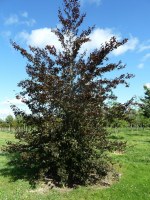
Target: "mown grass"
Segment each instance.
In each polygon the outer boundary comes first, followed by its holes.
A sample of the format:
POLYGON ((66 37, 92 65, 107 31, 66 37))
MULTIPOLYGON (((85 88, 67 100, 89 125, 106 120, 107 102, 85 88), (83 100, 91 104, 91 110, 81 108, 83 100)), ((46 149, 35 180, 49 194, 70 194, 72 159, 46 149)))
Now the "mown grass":
MULTIPOLYGON (((0 200, 63 200, 150 200, 150 131, 145 130, 135 131, 124 130, 120 130, 119 133, 114 133, 113 138, 120 138, 127 141, 127 146, 126 151, 122 154, 112 154, 114 160, 120 163, 122 167, 118 168, 119 172, 121 176, 120 180, 112 185, 111 187, 102 188, 98 187, 81 187, 73 190, 59 191, 54 189, 49 191, 42 191, 39 189, 32 190, 28 182, 22 179, 14 180, 9 172, 9 169, 7 165, 7 156, 2 152, 0 152, 0 200)), ((14 140, 14 135, 10 133, 0 133, 0 146, 4 145, 8 140, 14 140)))

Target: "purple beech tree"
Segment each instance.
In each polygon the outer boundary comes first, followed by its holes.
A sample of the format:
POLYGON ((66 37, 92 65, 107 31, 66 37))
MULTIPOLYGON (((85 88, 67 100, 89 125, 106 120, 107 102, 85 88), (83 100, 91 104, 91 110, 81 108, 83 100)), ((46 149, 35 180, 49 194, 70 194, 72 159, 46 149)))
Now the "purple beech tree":
POLYGON ((15 151, 15 159, 10 162, 18 167, 26 169, 26 173, 31 172, 29 176, 31 180, 42 179, 51 179, 54 184, 70 186, 78 185, 93 184, 101 180, 101 178, 107 175, 111 165, 107 153, 121 147, 121 142, 111 142, 108 137, 109 133, 105 130, 106 114, 108 111, 107 101, 115 99, 113 91, 119 84, 124 84, 128 86, 126 80, 134 76, 130 74, 125 74, 109 79, 105 74, 116 70, 120 70, 125 67, 120 61, 117 63, 108 63, 108 56, 111 52, 127 42, 127 40, 118 41, 113 37, 99 48, 88 54, 80 52, 82 45, 90 41, 89 36, 95 27, 90 27, 86 30, 82 31, 79 29, 86 15, 80 13, 80 4, 78 0, 64 0, 64 10, 59 9, 58 14, 59 20, 62 26, 53 30, 61 44, 62 50, 56 49, 54 45, 48 45, 44 48, 33 47, 29 46, 31 52, 29 52, 14 42, 12 43, 13 47, 23 55, 28 61, 26 68, 28 79, 22 81, 17 85, 23 89, 17 96, 27 105, 32 113, 28 114, 16 107, 12 106, 15 115, 23 118, 24 122, 29 128, 25 131, 16 131, 17 143, 9 142, 4 150, 13 155, 15 151))

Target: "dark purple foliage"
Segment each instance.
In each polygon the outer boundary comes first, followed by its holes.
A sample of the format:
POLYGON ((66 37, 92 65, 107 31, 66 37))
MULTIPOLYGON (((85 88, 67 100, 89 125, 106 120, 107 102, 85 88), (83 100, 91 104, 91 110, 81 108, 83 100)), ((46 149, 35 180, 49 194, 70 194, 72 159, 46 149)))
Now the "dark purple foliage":
POLYGON ((20 132, 18 130, 15 137, 20 140, 16 144, 9 142, 5 150, 11 153, 17 153, 16 159, 11 162, 17 166, 25 168, 32 171, 31 179, 51 179, 54 183, 59 185, 63 184, 69 186, 91 184, 95 183, 105 176, 110 169, 110 163, 107 156, 107 152, 115 149, 121 146, 121 143, 109 141, 107 132, 105 128, 107 105, 108 100, 113 100, 115 97, 112 91, 120 84, 124 84, 128 86, 126 80, 131 78, 132 74, 122 74, 119 76, 111 79, 106 77, 105 73, 110 73, 116 70, 120 70, 125 67, 121 62, 104 64, 108 61, 108 55, 115 49, 127 42, 128 40, 118 41, 113 37, 99 48, 88 55, 78 53, 84 43, 90 41, 89 36, 94 27, 90 27, 86 30, 79 30, 80 26, 85 18, 85 14, 80 14, 80 5, 78 0, 64 0, 64 10, 59 10, 58 15, 62 28, 52 30, 57 36, 62 46, 62 50, 57 49, 52 45, 48 45, 43 49, 36 47, 30 47, 30 53, 15 43, 12 43, 13 47, 23 55, 28 61, 26 68, 28 79, 22 81, 17 85, 23 89, 17 96, 27 105, 32 114, 27 114, 13 105, 12 107, 16 116, 21 115, 25 123, 28 127, 28 130, 20 132))

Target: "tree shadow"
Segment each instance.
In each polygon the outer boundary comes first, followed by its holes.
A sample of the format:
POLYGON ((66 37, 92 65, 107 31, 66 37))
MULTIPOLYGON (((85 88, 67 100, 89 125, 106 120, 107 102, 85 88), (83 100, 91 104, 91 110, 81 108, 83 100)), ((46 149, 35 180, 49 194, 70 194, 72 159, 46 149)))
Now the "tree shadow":
POLYGON ((114 135, 112 135, 108 137, 110 138, 108 139, 115 139, 113 140, 120 139, 124 139, 124 137, 123 136, 119 136, 118 134, 118 136, 114 135))
POLYGON ((138 132, 136 133, 134 132, 135 133, 130 132, 132 133, 128 133, 125 135, 132 136, 142 136, 144 135, 138 132))
POLYGON ((8 177, 10 182, 14 182, 21 179, 29 182, 30 185, 32 189, 36 188, 36 185, 38 178, 36 175, 36 168, 33 168, 31 169, 27 167, 25 168, 20 165, 23 163, 19 162, 19 159, 17 159, 17 163, 15 165, 13 161, 16 159, 16 154, 12 155, 4 152, 5 153, 0 153, 0 156, 4 156, 8 160, 6 164, 0 170, 0 176, 8 177))
POLYGON ((146 140, 148 141, 144 141, 142 142, 149 143, 150 143, 150 140, 146 140))

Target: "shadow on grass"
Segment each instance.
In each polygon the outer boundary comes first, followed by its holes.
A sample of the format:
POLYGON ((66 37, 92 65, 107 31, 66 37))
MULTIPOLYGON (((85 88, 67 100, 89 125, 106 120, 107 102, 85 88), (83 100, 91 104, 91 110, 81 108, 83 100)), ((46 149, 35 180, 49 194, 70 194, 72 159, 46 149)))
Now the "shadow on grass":
POLYGON ((146 136, 150 136, 150 132, 146 131, 148 130, 145 130, 141 131, 133 131, 132 133, 132 131, 126 134, 126 135, 131 136, 143 136, 141 137, 146 136))
POLYGON ((124 137, 122 136, 111 135, 110 137, 109 135, 109 139, 115 139, 113 140, 120 139, 124 139, 124 137))
POLYGON ((145 143, 150 143, 150 140, 146 141, 142 141, 145 143))
POLYGON ((2 156, 7 157, 8 154, 3 152, 0 152, 0 157, 4 157, 2 156))
POLYGON ((130 132, 132 133, 128 133, 125 135, 132 136, 146 136, 146 134, 144 133, 142 134, 138 132, 136 133, 134 133, 130 132))
POLYGON ((19 164, 19 159, 17 159, 17 163, 15 165, 14 162, 16 158, 16 155, 10 156, 10 154, 6 153, 1 153, 0 156, 5 156, 7 158, 7 162, 0 170, 0 176, 8 177, 10 181, 10 182, 14 182, 20 179, 22 179, 28 181, 31 187, 32 188, 36 188, 36 184, 38 179, 36 175, 36 173, 37 169, 35 168, 29 169, 31 168, 26 167, 26 168, 21 166, 22 163, 20 162, 19 164))

